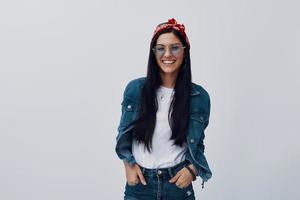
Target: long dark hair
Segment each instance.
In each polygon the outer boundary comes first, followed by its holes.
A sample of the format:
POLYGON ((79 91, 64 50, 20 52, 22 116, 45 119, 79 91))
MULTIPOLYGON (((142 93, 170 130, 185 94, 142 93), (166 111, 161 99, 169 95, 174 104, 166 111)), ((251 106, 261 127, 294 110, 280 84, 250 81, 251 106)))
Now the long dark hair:
POLYGON ((158 107, 156 96, 156 90, 161 85, 162 81, 159 72, 159 67, 157 63, 155 55, 152 49, 156 43, 158 37, 162 34, 172 32, 178 37, 185 48, 184 51, 184 58, 180 67, 180 70, 177 76, 176 82, 174 87, 175 91, 168 113, 168 120, 172 131, 172 135, 170 139, 174 140, 174 145, 182 146, 185 141, 185 137, 187 132, 189 115, 190 99, 191 75, 191 67, 189 47, 179 31, 172 29, 166 29, 153 37, 150 46, 147 72, 147 76, 144 83, 141 94, 141 100, 138 118, 133 124, 133 138, 139 143, 144 143, 148 151, 151 152, 152 146, 152 139, 156 122, 156 114, 158 107))

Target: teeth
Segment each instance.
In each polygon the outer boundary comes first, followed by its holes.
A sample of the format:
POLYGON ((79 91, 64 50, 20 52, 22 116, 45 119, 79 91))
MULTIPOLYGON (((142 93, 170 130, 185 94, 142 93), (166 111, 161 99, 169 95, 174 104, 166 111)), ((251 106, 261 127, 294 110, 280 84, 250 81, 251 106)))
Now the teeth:
POLYGON ((176 61, 163 61, 163 63, 167 64, 171 64, 175 62, 176 61))

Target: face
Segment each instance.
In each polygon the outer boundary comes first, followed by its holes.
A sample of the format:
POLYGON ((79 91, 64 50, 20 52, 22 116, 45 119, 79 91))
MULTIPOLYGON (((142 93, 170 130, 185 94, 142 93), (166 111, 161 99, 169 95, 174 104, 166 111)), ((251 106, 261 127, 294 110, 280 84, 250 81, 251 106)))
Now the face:
POLYGON ((160 72, 166 75, 177 75, 180 69, 180 67, 183 61, 184 55, 184 48, 181 42, 177 36, 173 33, 169 33, 165 33, 160 35, 157 40, 155 45, 154 50, 156 56, 156 60, 160 69, 160 72))

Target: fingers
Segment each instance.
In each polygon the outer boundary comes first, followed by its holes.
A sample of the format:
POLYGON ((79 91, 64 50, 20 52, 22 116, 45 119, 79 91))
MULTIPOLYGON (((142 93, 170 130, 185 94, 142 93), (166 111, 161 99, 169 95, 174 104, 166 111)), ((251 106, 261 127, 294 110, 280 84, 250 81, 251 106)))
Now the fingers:
POLYGON ((184 175, 181 175, 175 183, 177 187, 182 188, 183 188, 187 187, 190 183, 190 181, 185 179, 184 175))
POLYGON ((136 174, 134 175, 133 175, 127 178, 127 181, 128 185, 133 186, 139 183, 139 179, 137 174, 136 174))
POLYGON ((192 181, 187 182, 183 182, 177 181, 175 184, 176 186, 182 189, 188 187, 191 183, 192 181))
POLYGON ((139 180, 137 178, 136 181, 127 181, 128 185, 133 186, 137 184, 138 184, 139 180))
POLYGON ((126 177, 128 185, 134 186, 135 185, 139 183, 140 180, 144 185, 146 184, 145 179, 140 169, 139 165, 135 164, 136 165, 124 167, 126 168, 126 177))
POLYGON ((180 188, 184 188, 186 187, 192 182, 193 178, 190 174, 190 172, 185 169, 182 169, 168 182, 173 183, 175 182, 176 186, 180 188))
POLYGON ((137 166, 137 174, 139 178, 139 179, 142 183, 143 185, 147 185, 147 184, 144 177, 142 172, 139 166, 137 166))
POLYGON ((176 180, 180 177, 181 171, 181 170, 178 172, 177 173, 173 178, 169 180, 170 183, 174 183, 176 181, 178 181, 176 180))

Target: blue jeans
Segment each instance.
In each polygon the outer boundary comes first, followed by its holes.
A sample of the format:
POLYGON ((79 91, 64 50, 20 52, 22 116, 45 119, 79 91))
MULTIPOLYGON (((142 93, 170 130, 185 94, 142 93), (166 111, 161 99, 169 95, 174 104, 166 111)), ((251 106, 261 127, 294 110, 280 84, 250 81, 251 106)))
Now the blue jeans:
POLYGON ((126 181, 124 200, 195 200, 194 192, 192 183, 185 188, 181 189, 182 188, 177 187, 175 183, 170 183, 169 180, 188 163, 186 160, 172 167, 166 168, 148 169, 141 166, 140 167, 146 181, 147 185, 143 185, 140 181, 135 185, 131 186, 126 181))

